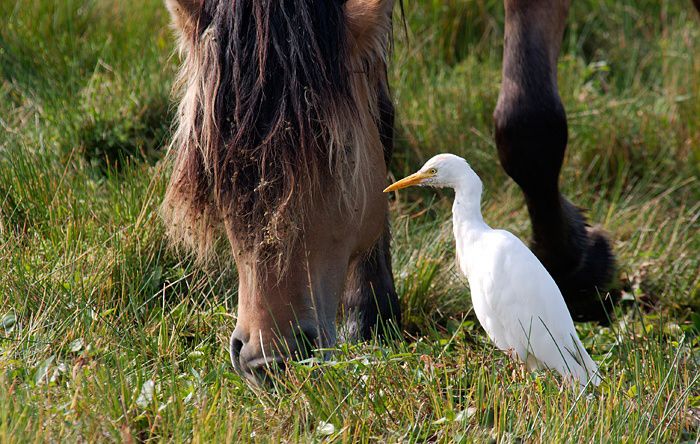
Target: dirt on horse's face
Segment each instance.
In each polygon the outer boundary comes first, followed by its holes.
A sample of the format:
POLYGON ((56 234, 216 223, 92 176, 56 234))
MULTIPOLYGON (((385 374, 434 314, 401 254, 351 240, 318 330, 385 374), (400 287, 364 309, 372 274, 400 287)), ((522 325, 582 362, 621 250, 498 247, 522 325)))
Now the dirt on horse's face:
POLYGON ((238 317, 230 345, 232 364, 254 382, 273 364, 281 368, 288 357, 307 358, 313 349, 334 345, 337 335, 335 322, 340 306, 347 317, 345 332, 365 339, 384 320, 400 321, 390 264, 386 200, 382 193, 393 139, 393 109, 388 94, 385 59, 390 31, 393 0, 213 1, 165 0, 180 38, 181 52, 185 58, 178 84, 182 93, 173 145, 174 167, 162 210, 171 238, 194 249, 202 258, 212 254, 217 237, 227 237, 239 274, 238 317))

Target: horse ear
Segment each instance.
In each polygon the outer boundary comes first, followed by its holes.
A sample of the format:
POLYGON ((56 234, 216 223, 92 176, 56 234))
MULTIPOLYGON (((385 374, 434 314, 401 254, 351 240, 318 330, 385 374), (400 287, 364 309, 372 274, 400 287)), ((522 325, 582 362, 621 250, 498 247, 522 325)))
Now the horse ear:
POLYGON ((391 15, 394 3, 394 0, 346 0, 344 6, 347 24, 351 37, 354 41, 355 50, 360 53, 364 53, 373 50, 377 44, 383 44, 384 38, 384 34, 390 32, 391 22, 391 15))
POLYGON ((200 0, 165 0, 166 6, 170 13, 174 27, 187 37, 191 37, 195 31, 202 9, 203 2, 200 0))

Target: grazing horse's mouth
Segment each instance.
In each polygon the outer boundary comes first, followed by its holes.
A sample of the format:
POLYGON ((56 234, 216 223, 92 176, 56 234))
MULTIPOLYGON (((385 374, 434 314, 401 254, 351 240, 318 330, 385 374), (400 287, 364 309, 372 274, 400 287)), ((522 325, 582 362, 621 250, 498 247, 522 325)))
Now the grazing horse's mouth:
MULTIPOLYGON (((335 341, 328 338, 328 334, 316 332, 322 328, 314 329, 309 327, 305 329, 296 327, 287 336, 294 338, 290 341, 286 339, 284 334, 277 334, 271 339, 264 339, 260 330, 257 341, 249 339, 246 342, 247 335, 238 330, 232 334, 230 342, 230 359, 235 370, 249 381, 257 385, 268 385, 276 377, 284 373, 287 369, 289 360, 304 361, 314 357, 325 358, 328 353, 328 349, 323 347, 323 343, 331 343, 335 341), (326 338, 325 340, 318 339, 321 337, 326 338)), ((331 323, 331 328, 335 328, 331 323)))
POLYGON ((287 366, 287 358, 279 356, 275 357, 259 358, 248 363, 245 370, 239 368, 237 369, 238 373, 242 375, 251 383, 258 386, 270 386, 278 375, 283 374, 287 366))

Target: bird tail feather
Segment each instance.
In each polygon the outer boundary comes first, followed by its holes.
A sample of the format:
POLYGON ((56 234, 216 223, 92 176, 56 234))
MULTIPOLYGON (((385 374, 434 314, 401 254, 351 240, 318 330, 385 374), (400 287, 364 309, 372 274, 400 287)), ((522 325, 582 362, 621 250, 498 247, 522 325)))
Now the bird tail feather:
POLYGON ((569 355, 573 358, 574 362, 569 362, 568 366, 572 377, 577 380, 581 386, 585 386, 589 384, 597 387, 601 381, 601 377, 596 363, 589 355, 578 337, 574 335, 572 335, 574 350, 566 349, 569 355))

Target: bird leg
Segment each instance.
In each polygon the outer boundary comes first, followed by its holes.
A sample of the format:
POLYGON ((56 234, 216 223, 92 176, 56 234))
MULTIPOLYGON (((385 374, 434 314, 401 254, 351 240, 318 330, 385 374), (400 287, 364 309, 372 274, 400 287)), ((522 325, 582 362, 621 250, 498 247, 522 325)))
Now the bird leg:
POLYGON ((512 381, 521 383, 527 379, 526 375, 528 370, 526 362, 522 361, 514 348, 510 348, 502 351, 510 358, 509 365, 511 372, 511 379, 512 381))
POLYGON ((579 321, 593 320, 606 321, 611 307, 610 301, 601 304, 599 293, 603 295, 613 276, 615 264, 609 241, 601 229, 588 227, 582 211, 560 194, 558 181, 568 139, 566 114, 558 93, 557 76, 557 61, 569 5, 569 0, 504 0, 506 12, 503 76, 500 94, 494 114, 495 136, 500 161, 504 169, 523 191, 531 220, 533 234, 531 248, 556 281, 562 292, 573 319, 579 321))

